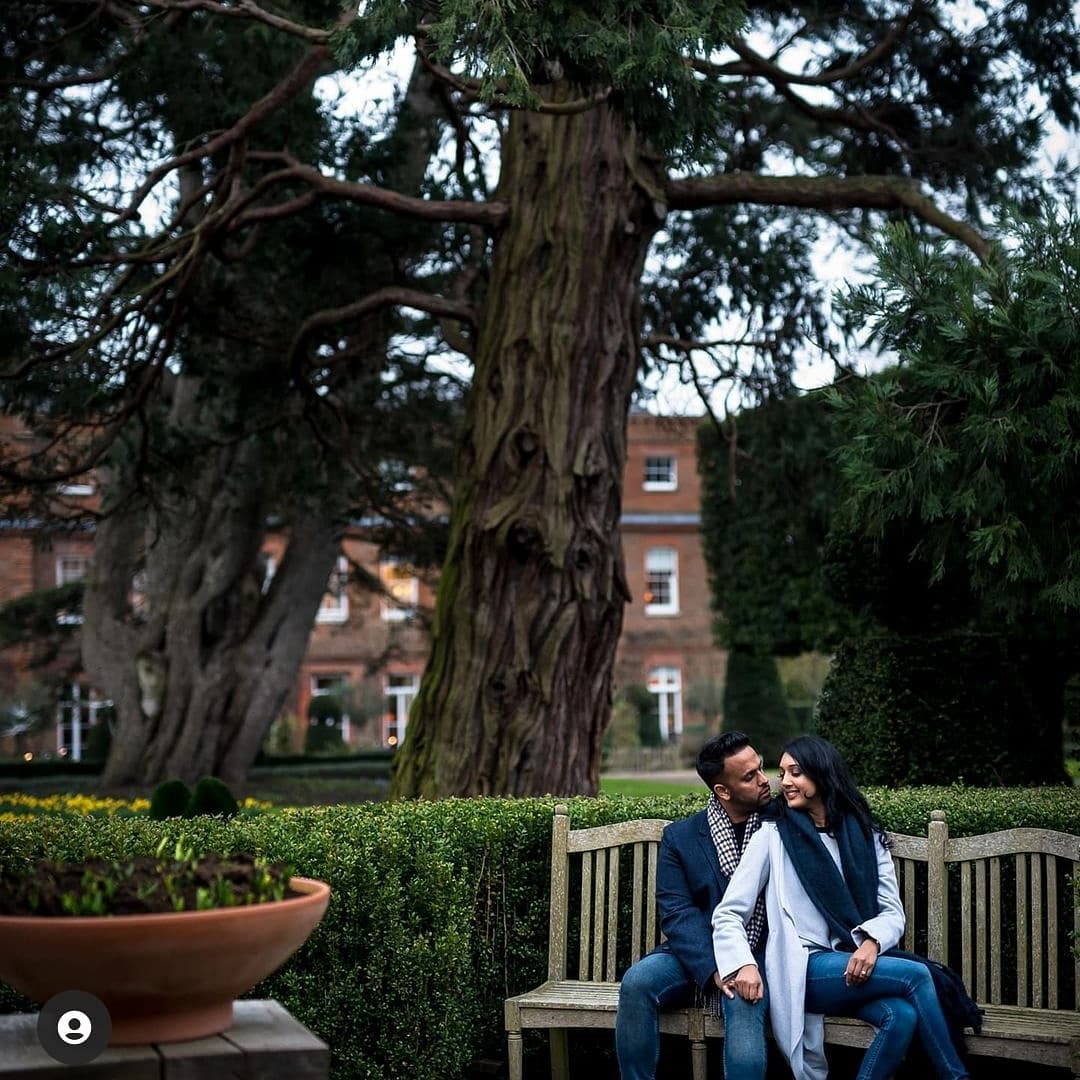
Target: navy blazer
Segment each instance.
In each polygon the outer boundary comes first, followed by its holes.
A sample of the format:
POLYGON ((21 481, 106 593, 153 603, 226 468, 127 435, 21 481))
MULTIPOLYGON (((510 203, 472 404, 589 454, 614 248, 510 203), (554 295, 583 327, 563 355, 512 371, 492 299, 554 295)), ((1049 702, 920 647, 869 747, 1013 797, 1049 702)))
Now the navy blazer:
POLYGON ((709 986, 716 971, 711 922, 713 911, 724 895, 729 879, 721 870, 716 848, 711 836, 705 810, 669 825, 662 834, 657 873, 657 898, 661 929, 668 939, 656 950, 671 952, 681 963, 692 980, 703 989, 709 986))

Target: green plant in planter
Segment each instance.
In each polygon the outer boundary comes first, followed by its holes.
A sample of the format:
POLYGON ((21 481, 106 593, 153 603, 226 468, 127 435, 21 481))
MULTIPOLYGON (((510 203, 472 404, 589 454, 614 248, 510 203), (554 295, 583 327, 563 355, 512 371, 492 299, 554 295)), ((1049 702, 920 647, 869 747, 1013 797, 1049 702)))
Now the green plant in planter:
POLYGON ((198 854, 183 835, 175 840, 164 836, 152 857, 124 859, 89 859, 82 863, 67 864, 41 860, 30 875, 0 877, 0 914, 33 914, 63 916, 99 916, 194 911, 251 905, 287 898, 292 867, 246 855, 226 856, 198 854))

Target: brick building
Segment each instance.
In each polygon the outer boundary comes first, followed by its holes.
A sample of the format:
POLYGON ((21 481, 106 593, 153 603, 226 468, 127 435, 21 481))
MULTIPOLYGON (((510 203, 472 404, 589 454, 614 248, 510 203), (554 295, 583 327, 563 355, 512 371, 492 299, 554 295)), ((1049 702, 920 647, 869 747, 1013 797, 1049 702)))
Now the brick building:
MULTIPOLYGON (((630 420, 622 527, 626 571, 632 599, 625 612, 616 668, 616 685, 642 684, 655 696, 657 721, 664 739, 675 739, 691 725, 701 726, 722 685, 725 655, 711 643, 709 597, 700 533, 700 487, 696 464, 696 419, 633 415, 630 420)), ((360 521, 346 535, 341 556, 317 616, 292 699, 276 727, 275 747, 300 749, 305 741, 311 698, 332 693, 343 703, 342 736, 349 746, 398 745, 406 736, 408 711, 418 687, 426 656, 435 582, 401 562, 383 559, 360 521), (381 581, 382 595, 361 586, 349 572, 353 563, 381 581)), ((84 576, 93 552, 92 532, 46 534, 15 518, 0 526, 0 602, 84 576)), ((29 752, 82 756, 102 701, 74 670, 77 655, 72 648, 53 665, 58 681, 55 731, 0 735, 0 755, 29 752)), ((9 649, 0 655, 0 692, 9 697, 24 675, 25 654, 9 649)), ((271 572, 283 549, 285 538, 270 536, 266 546, 271 572)), ((69 498, 94 498, 90 485, 67 489, 69 498)))

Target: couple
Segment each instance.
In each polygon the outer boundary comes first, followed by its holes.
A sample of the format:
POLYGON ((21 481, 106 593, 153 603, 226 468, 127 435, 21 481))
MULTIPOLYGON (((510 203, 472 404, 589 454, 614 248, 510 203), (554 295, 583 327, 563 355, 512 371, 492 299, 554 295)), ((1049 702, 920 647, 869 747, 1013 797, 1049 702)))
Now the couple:
MULTIPOLYGON (((863 1060, 856 1080, 883 1080, 895 1073, 917 1031, 940 1080, 964 1080, 969 1074, 955 1047, 934 981, 951 974, 897 948, 905 922, 887 839, 834 746, 817 736, 801 736, 786 743, 779 763, 780 797, 773 802, 761 759, 743 732, 727 732, 707 742, 698 756, 697 771, 712 793, 705 810, 664 829, 657 876, 657 901, 666 943, 631 967, 622 979, 616 1025, 616 1046, 622 1080, 653 1080, 659 1055, 658 1009, 692 1002, 695 992, 719 998, 725 1022, 724 1075, 728 1080, 765 1080, 765 1016, 768 1009, 775 1039, 797 1080, 824 1080, 828 1070, 823 1048, 824 1014, 860 1017, 879 1029, 863 1060)), ((961 1012, 954 1027, 972 1022, 972 1012, 961 1012)), ((961 988, 959 1007, 975 1010, 961 988)))

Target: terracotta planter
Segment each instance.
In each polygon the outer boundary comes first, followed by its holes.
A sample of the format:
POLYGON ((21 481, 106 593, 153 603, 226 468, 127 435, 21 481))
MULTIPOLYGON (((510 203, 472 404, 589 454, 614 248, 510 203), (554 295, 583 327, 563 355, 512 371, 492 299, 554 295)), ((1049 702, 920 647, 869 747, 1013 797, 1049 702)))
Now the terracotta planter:
POLYGON ((331 888, 320 880, 292 877, 291 887, 303 896, 240 907, 176 913, 88 917, 0 916, 0 978, 40 1004, 62 990, 77 989, 94 994, 107 1006, 112 1020, 111 1045, 182 1041, 219 1033, 231 1026, 233 1000, 272 973, 300 947, 324 916, 331 888))

